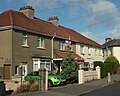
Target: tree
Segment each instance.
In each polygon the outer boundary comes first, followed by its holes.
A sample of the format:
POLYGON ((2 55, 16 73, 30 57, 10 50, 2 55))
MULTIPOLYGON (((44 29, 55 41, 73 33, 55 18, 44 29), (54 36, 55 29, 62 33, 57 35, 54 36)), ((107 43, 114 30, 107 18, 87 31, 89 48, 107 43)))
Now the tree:
POLYGON ((76 82, 74 81, 78 80, 78 63, 73 59, 71 55, 69 55, 63 60, 62 65, 62 70, 61 74, 65 76, 68 82, 71 83, 76 82))
POLYGON ((115 56, 111 55, 109 55, 106 59, 104 63, 106 65, 107 63, 107 70, 105 71, 112 73, 110 74, 115 74, 117 71, 118 66, 119 68, 119 62, 115 56))

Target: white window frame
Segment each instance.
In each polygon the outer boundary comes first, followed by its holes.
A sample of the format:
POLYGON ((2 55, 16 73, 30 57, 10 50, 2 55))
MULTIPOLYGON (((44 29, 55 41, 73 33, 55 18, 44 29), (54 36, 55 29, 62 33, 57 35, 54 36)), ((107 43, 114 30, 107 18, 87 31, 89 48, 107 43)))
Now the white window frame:
POLYGON ((37 48, 45 48, 45 44, 44 37, 38 37, 38 43, 37 48))
POLYGON ((64 41, 59 41, 59 50, 65 50, 65 45, 64 41))
POLYGON ((17 75, 21 74, 19 72, 19 68, 20 68, 17 64, 15 67, 15 72, 16 70, 15 74, 17 75))
POLYGON ((84 45, 80 45, 80 54, 83 54, 84 56, 84 45))
POLYGON ((21 65, 20 65, 22 68, 22 76, 28 75, 27 74, 27 62, 21 62, 21 65))
POLYGON ((97 53, 98 51, 97 47, 96 49, 95 47, 95 55, 99 54, 97 53))
POLYGON ((26 34, 22 34, 22 46, 27 47, 28 47, 28 35, 26 34))
POLYGON ((99 56, 101 56, 102 52, 101 54, 102 50, 100 48, 99 51, 99 56))
POLYGON ((40 67, 41 69, 41 62, 43 64, 44 63, 44 67, 48 68, 45 66, 49 63, 50 68, 47 70, 51 71, 51 60, 49 59, 41 59, 37 58, 39 59, 35 58, 33 60, 33 71, 35 71, 39 69, 40 67), (36 64, 38 64, 38 68, 36 70, 35 65, 36 64), (43 62, 44 60, 45 62, 43 62), (48 61, 49 61, 49 62, 48 63, 48 61))
POLYGON ((91 55, 91 47, 88 47, 88 55, 91 55))

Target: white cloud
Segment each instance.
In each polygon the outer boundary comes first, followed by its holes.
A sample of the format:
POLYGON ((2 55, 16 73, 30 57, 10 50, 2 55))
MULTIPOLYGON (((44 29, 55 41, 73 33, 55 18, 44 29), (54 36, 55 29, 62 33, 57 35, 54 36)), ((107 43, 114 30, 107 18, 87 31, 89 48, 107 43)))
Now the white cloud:
POLYGON ((49 9, 54 8, 59 6, 59 1, 57 0, 24 0, 27 5, 32 5, 34 7, 38 7, 40 10, 42 7, 45 8, 49 9))
POLYGON ((119 13, 118 12, 117 8, 115 4, 107 0, 97 0, 97 2, 89 4, 86 6, 88 11, 89 11, 90 15, 91 14, 87 20, 88 22, 88 27, 94 27, 96 25, 105 25, 103 26, 107 25, 106 26, 113 23, 114 24, 118 22, 119 13))
MULTIPOLYGON (((93 40, 94 41, 98 42, 99 44, 103 44, 106 37, 107 38, 114 38, 110 36, 113 36, 112 32, 108 31, 102 32, 96 33, 98 34, 93 34, 92 32, 88 31, 85 32, 80 32, 81 34, 93 40)), ((117 34, 115 33, 113 34, 116 34, 117 37, 118 32, 117 34)), ((120 34, 120 32, 118 33, 120 34)), ((120 35, 118 36, 120 37, 120 35)), ((113 31, 114 31, 114 30, 113 29, 113 31)), ((116 31, 115 30, 115 32, 116 32, 116 31)))
POLYGON ((86 32, 79 32, 86 37, 87 37, 95 41, 99 42, 99 41, 96 35, 92 34, 93 33, 88 31, 86 32))
POLYGON ((113 37, 111 38, 117 38, 118 39, 119 38, 120 40, 120 25, 119 25, 113 29, 112 32, 111 32, 113 37))
POLYGON ((38 7, 38 9, 44 8, 47 9, 58 8, 64 6, 62 5, 68 6, 69 17, 72 16, 72 17, 79 16, 82 18, 80 19, 85 18, 89 27, 92 27, 101 23, 101 26, 104 22, 104 24, 109 25, 109 23, 112 24, 110 23, 116 24, 114 23, 118 22, 118 17, 119 19, 118 13, 119 15, 117 8, 115 4, 109 0, 23 0, 29 5, 31 5, 35 7, 38 7), (83 17, 80 16, 82 15, 83 17))

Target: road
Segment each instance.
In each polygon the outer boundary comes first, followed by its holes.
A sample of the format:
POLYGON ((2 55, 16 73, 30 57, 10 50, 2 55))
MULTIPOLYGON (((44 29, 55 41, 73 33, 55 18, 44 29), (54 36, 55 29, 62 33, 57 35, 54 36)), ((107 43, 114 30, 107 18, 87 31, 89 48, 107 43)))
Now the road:
POLYGON ((91 92, 81 95, 78 96, 120 96, 120 82, 112 85, 110 85, 106 87, 100 88, 91 92))

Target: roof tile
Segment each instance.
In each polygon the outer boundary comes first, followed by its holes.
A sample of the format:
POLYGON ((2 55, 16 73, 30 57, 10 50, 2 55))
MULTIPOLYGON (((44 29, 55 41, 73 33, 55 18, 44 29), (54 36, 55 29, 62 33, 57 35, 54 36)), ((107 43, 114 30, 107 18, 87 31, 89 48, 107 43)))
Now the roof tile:
POLYGON ((0 27, 9 26, 16 26, 27 29, 38 32, 45 34, 51 35, 51 36, 55 35, 57 37, 69 39, 70 37, 70 39, 75 41, 78 42, 88 44, 88 45, 101 47, 101 45, 88 38, 73 30, 62 26, 55 26, 51 23, 37 18, 33 19, 28 18, 22 13, 17 11, 9 10, 7 11, 6 11, 0 14, 0 27))

